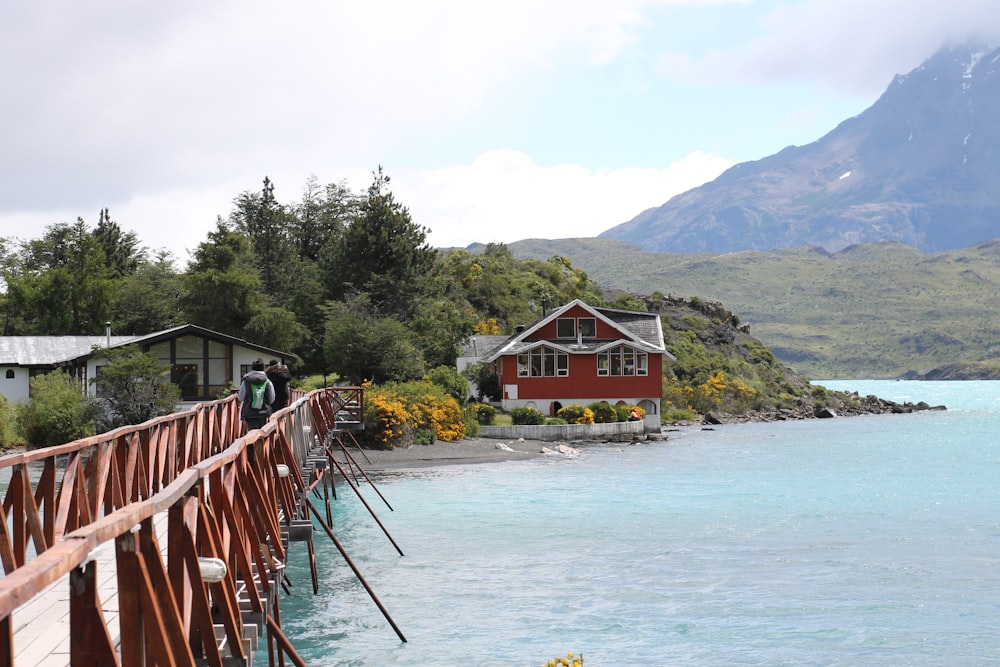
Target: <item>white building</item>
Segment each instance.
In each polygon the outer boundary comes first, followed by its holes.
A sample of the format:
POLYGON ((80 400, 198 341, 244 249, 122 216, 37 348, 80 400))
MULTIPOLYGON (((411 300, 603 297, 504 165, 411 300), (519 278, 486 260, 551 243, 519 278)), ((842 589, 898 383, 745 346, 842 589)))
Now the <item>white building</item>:
POLYGON ((71 373, 92 396, 96 390, 91 381, 107 361, 94 355, 101 349, 137 345, 142 352, 153 354, 160 362, 171 369, 170 381, 180 386, 182 402, 213 400, 222 396, 248 371, 254 360, 261 358, 267 363, 271 358, 287 364, 295 359, 294 355, 189 324, 141 336, 0 336, 0 391, 11 402, 28 400, 30 377, 59 369, 71 373))

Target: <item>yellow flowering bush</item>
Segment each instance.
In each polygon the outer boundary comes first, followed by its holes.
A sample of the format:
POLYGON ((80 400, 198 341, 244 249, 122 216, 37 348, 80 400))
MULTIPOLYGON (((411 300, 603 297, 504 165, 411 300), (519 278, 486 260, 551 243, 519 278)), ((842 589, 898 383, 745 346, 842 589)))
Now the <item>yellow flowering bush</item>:
POLYGON ((583 654, 575 655, 571 652, 564 657, 557 657, 543 664, 542 667, 583 667, 584 661, 583 654))
POLYGON ((402 383, 388 383, 381 386, 365 385, 366 427, 374 432, 368 435, 374 443, 390 448, 403 444, 408 433, 423 431, 433 432, 436 439, 444 441, 456 441, 466 436, 465 416, 457 401, 446 393, 442 388, 427 381, 402 383))
POLYGON ((474 335, 499 335, 501 331, 500 327, 495 317, 490 317, 482 320, 475 325, 474 330, 474 335))
POLYGON ((557 417, 564 419, 567 423, 582 424, 595 424, 593 411, 589 408, 578 404, 573 404, 563 407, 557 411, 557 417))
POLYGON ((393 449, 397 446, 404 446, 409 444, 407 439, 412 433, 412 429, 409 425, 411 417, 404 404, 396 397, 368 389, 365 393, 365 431, 366 435, 374 445, 386 449, 393 449))
POLYGON ((716 409, 734 413, 743 411, 752 407, 758 394, 757 390, 738 378, 727 378, 724 372, 720 370, 709 375, 705 382, 698 384, 684 384, 675 379, 665 377, 663 383, 662 412, 666 413, 684 410, 692 410, 703 413, 716 409))

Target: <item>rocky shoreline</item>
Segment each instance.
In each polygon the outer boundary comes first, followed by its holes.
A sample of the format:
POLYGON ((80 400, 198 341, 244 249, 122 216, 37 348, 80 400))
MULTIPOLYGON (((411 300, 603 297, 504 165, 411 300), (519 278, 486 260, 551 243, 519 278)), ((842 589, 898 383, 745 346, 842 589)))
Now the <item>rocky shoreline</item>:
POLYGON ((832 405, 819 406, 802 404, 792 408, 776 408, 760 411, 754 411, 738 415, 720 415, 710 412, 703 416, 703 423, 712 424, 780 421, 869 415, 905 414, 917 412, 947 410, 946 405, 932 406, 922 401, 915 403, 906 402, 899 403, 872 395, 861 396, 856 392, 831 392, 831 396, 835 394, 837 398, 832 405))

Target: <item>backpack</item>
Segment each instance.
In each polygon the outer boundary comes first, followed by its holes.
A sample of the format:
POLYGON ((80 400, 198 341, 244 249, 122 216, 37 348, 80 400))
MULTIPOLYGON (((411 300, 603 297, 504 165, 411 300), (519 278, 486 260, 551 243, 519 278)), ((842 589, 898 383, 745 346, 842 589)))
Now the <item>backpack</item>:
POLYGON ((250 394, 250 407, 256 410, 263 410, 265 407, 265 399, 267 384, 267 379, 259 383, 249 382, 250 394))

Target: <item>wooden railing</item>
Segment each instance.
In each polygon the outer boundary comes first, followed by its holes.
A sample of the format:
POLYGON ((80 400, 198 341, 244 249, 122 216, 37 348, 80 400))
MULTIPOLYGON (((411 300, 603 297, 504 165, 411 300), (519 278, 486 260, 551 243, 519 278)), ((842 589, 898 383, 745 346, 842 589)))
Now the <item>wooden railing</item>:
POLYGON ((0 517, 0 558, 6 575, 0 582, 0 665, 13 665, 16 653, 13 615, 49 585, 70 574, 70 650, 73 665, 221 665, 245 662, 253 644, 250 635, 267 631, 271 648, 275 642, 295 661, 294 652, 280 631, 276 586, 283 573, 288 526, 309 517, 302 500, 307 488, 300 468, 309 453, 345 414, 363 423, 361 388, 347 387, 292 394, 292 405, 275 414, 264 428, 242 435, 236 396, 64 445, 0 457, 0 474, 11 474, 0 517), (109 635, 97 589, 96 563, 90 555, 100 546, 114 541, 121 644, 109 635), (225 575, 218 582, 204 583, 202 572, 204 558, 225 564, 225 575), (154 519, 166 517, 166 544, 159 544, 154 519))

